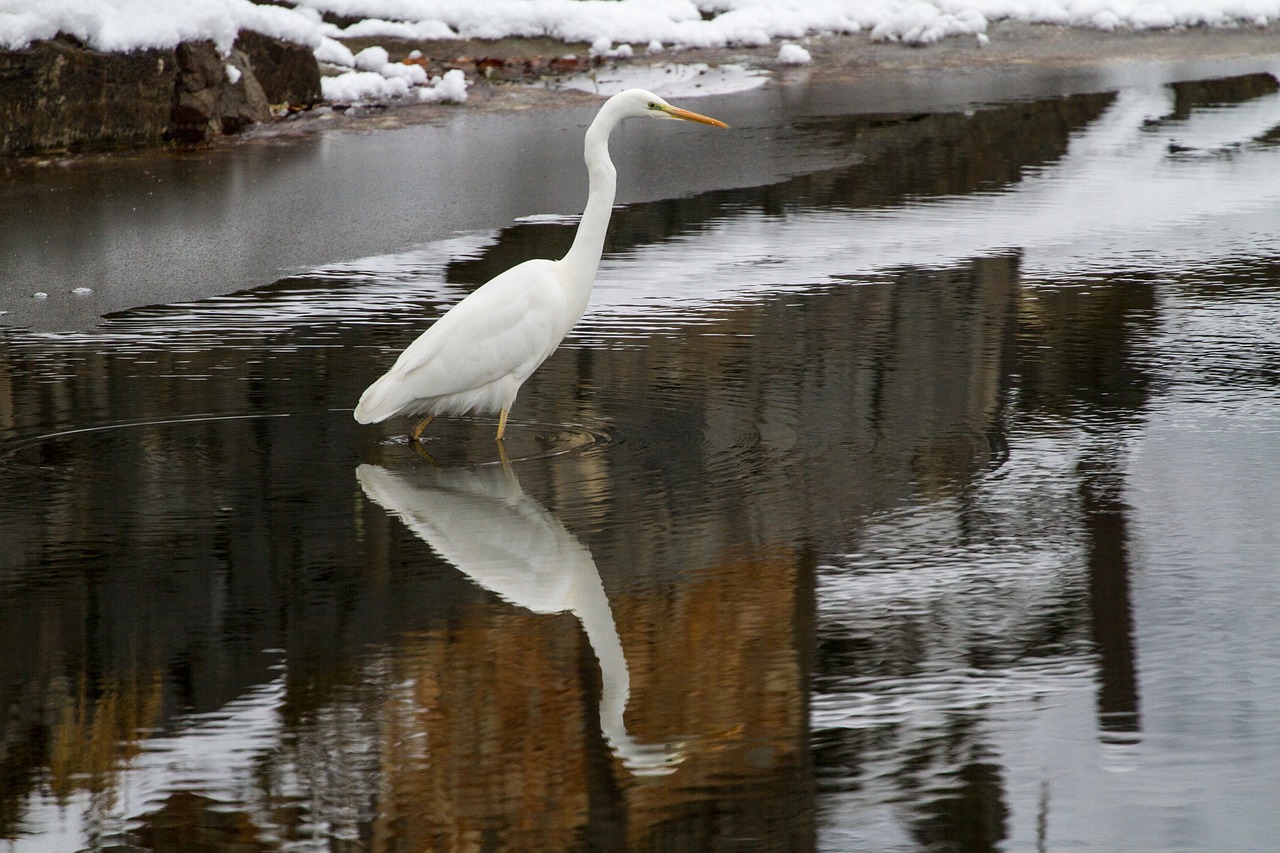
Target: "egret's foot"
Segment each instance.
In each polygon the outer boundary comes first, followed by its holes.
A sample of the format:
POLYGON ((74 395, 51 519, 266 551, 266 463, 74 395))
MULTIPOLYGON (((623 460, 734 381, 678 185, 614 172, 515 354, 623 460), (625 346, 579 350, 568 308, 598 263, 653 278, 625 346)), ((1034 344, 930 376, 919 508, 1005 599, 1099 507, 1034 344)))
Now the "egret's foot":
POLYGON ((420 441, 420 437, 425 428, 434 420, 435 415, 431 414, 419 421, 410 432, 410 438, 412 442, 416 443, 420 441))

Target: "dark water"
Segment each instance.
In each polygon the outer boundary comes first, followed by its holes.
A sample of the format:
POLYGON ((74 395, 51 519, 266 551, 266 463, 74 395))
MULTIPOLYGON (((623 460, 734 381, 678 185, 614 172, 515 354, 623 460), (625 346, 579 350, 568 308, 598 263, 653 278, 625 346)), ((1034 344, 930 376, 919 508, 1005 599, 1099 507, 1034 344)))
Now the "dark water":
POLYGON ((578 331, 525 387, 509 425, 505 470, 485 418, 436 422, 426 435, 433 466, 400 437, 406 423, 360 428, 349 413, 361 390, 438 311, 511 262, 567 246, 572 224, 541 220, 322 270, 226 297, 125 311, 82 333, 0 332, 0 704, 0 848, 250 851, 569 850, 1271 850, 1280 827, 1280 270, 1280 95, 1270 76, 1009 103, 955 113, 831 117, 794 130, 845 141, 849 165, 771 184, 619 209, 592 307, 578 331))

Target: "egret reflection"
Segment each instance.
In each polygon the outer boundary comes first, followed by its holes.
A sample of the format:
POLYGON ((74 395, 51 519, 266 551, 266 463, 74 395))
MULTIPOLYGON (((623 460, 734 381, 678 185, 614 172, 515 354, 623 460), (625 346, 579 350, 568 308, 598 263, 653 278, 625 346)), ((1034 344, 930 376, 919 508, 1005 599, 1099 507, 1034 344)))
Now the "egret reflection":
POLYGON ((545 615, 570 612, 579 620, 601 668, 602 687, 599 713, 602 735, 616 756, 636 775, 663 775, 673 772, 685 756, 677 743, 642 744, 627 732, 624 716, 630 693, 630 673, 610 605, 591 552, 544 507, 524 492, 514 472, 507 465, 467 469, 424 468, 397 472, 365 463, 355 471, 366 496, 395 516, 442 557, 479 585, 514 605, 545 615))

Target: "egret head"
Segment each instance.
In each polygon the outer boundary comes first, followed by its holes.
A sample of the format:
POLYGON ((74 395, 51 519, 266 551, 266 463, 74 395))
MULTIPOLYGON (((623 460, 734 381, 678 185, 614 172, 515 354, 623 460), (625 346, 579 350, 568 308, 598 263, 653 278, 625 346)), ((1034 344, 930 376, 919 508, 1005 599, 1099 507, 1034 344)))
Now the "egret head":
POLYGON ((687 110, 672 105, 657 95, 641 89, 631 89, 616 95, 615 99, 623 102, 627 109, 626 116, 644 116, 660 119, 674 119, 696 122, 721 127, 728 127, 724 122, 687 110))

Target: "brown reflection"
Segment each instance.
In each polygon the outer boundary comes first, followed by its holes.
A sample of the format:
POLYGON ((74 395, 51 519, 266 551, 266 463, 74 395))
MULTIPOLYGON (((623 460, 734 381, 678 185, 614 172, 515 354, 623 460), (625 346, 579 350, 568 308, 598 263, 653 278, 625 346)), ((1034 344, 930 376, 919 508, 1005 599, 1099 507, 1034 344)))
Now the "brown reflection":
POLYGON ((474 582, 513 604, 539 614, 571 613, 579 620, 599 664, 601 679, 599 718, 602 734, 626 767, 643 774, 670 772, 684 757, 676 745, 638 743, 627 731, 623 719, 631 689, 628 667, 609 602, 591 553, 543 507, 525 494, 512 470, 506 465, 447 471, 431 467, 411 473, 394 472, 378 466, 361 465, 356 474, 367 496, 401 519, 418 536, 474 582))
POLYGON ((508 609, 502 614, 485 614, 448 630, 409 638, 395 661, 395 676, 407 686, 392 694, 380 712, 384 720, 382 736, 382 800, 372 831, 373 851, 450 850, 573 850, 586 824, 588 793, 584 784, 586 755, 582 747, 584 731, 597 725, 588 715, 581 684, 565 673, 562 661, 575 659, 579 637, 570 618, 548 618, 508 609))
MULTIPOLYGON (((51 684, 44 700, 48 711, 54 718, 50 732, 31 731, 28 747, 41 754, 48 773, 42 784, 56 800, 65 802, 80 791, 89 794, 85 824, 91 834, 103 831, 98 828, 114 825, 110 818, 120 807, 120 771, 142 751, 143 742, 162 720, 162 686, 159 674, 135 672, 102 685, 89 685, 83 677, 73 693, 64 682, 51 684)), ((19 765, 5 768, 5 823, 0 826, 0 837, 10 837, 22 817, 11 806, 26 790, 9 788, 15 780, 9 775, 22 769, 19 765)), ((9 757, 22 752, 5 748, 9 757)), ((104 843, 110 839, 101 836, 94 841, 104 843)))
POLYGON ((363 465, 358 473, 365 491, 474 581, 530 614, 502 605, 477 607, 447 629, 414 636, 395 660, 393 682, 412 686, 393 691, 385 710, 383 773, 389 793, 373 829, 374 850, 477 849, 505 850, 630 849, 692 849, 726 838, 751 838, 754 849, 799 850, 812 848, 812 791, 807 779, 805 682, 795 650, 802 588, 793 557, 731 559, 662 595, 650 593, 606 596, 590 553, 547 510, 523 493, 510 470, 397 472, 363 465))
MULTIPOLYGON (((279 845, 261 840, 260 830, 246 812, 228 809, 224 803, 193 792, 179 791, 168 796, 159 809, 147 815, 135 832, 136 842, 150 853, 261 853, 280 849, 279 845)), ((123 846, 115 849, 136 850, 140 848, 123 846)), ((335 851, 343 850, 343 846, 334 846, 335 851)), ((351 846, 353 853, 360 847, 351 846)))
POLYGON ((77 789, 85 788, 96 793, 108 789, 114 782, 113 772, 125 762, 138 754, 145 731, 158 723, 161 715, 161 679, 156 675, 144 676, 135 674, 130 678, 110 683, 93 697, 82 679, 77 697, 66 697, 52 731, 49 756, 50 786, 56 797, 67 797, 77 789))

